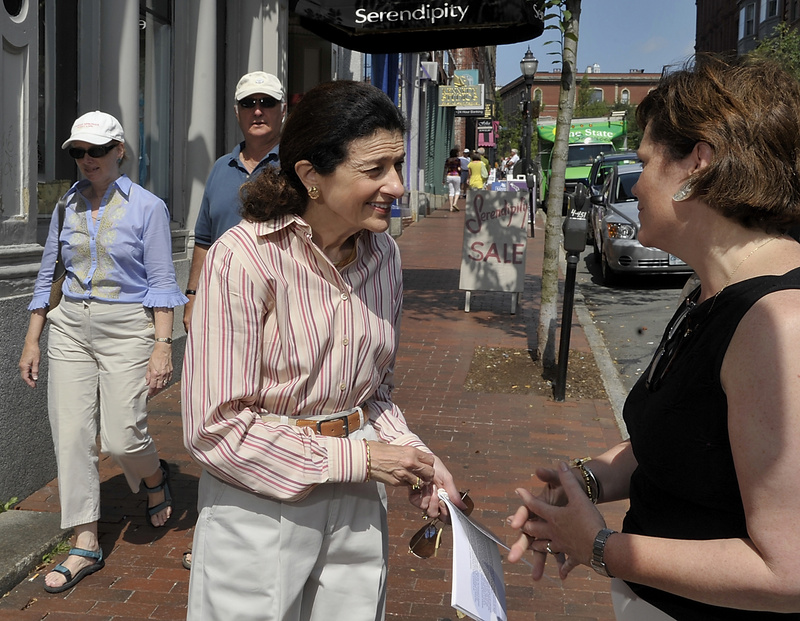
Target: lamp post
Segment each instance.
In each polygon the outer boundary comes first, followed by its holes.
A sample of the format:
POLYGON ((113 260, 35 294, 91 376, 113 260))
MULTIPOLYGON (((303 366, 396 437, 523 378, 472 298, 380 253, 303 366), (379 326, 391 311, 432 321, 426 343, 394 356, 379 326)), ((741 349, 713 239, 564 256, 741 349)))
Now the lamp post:
POLYGON ((526 183, 529 191, 529 219, 532 238, 534 234, 534 225, 535 213, 534 192, 536 184, 536 180, 531 159, 532 127, 531 100, 531 91, 538 66, 538 62, 529 47, 520 62, 520 67, 525 86, 523 101, 523 116, 524 120, 523 143, 523 153, 525 164, 526 183))

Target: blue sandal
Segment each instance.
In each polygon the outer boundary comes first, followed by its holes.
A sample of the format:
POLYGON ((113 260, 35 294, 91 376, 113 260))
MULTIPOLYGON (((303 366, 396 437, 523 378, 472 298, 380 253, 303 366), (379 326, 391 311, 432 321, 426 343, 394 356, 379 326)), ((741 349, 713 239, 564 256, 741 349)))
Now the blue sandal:
POLYGON ((44 590, 49 593, 59 593, 70 589, 87 576, 98 571, 104 567, 103 553, 102 548, 98 551, 92 551, 80 548, 71 548, 68 555, 74 555, 92 559, 96 559, 94 563, 81 569, 73 578, 71 571, 61 564, 58 564, 52 571, 60 573, 65 576, 66 581, 63 585, 56 587, 51 587, 46 584, 44 586, 44 590))
POLYGON ((153 524, 151 518, 158 513, 168 507, 174 506, 169 485, 169 474, 170 476, 169 464, 162 459, 160 462, 160 469, 162 473, 162 480, 160 484, 153 487, 149 487, 142 481, 144 487, 148 494, 156 493, 163 490, 164 494, 165 500, 159 504, 153 507, 146 507, 145 518, 152 528, 161 528, 153 524))

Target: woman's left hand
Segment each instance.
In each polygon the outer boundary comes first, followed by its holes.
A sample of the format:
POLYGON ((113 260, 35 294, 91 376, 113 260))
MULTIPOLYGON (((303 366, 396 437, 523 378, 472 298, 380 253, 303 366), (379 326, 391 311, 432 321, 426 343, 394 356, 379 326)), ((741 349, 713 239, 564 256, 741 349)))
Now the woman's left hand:
POLYGON ((438 489, 442 488, 446 491, 451 502, 461 509, 467 509, 461 498, 461 494, 455 484, 453 477, 440 459, 434 455, 434 475, 432 481, 416 490, 412 487, 409 493, 409 500, 415 506, 421 509, 431 518, 435 518, 441 515, 446 517, 447 513, 444 503, 439 501, 438 494, 438 489))
POLYGON ((569 468, 567 464, 562 462, 558 472, 560 484, 567 497, 567 505, 556 506, 548 502, 547 498, 535 496, 525 489, 516 490, 524 503, 510 519, 509 525, 521 531, 520 537, 512 546, 508 557, 511 562, 517 562, 528 548, 535 551, 533 577, 536 581, 543 575, 545 562, 548 555, 548 547, 558 560, 559 574, 562 580, 578 565, 589 565, 595 536, 605 525, 605 521, 569 468))
POLYGON ((170 344, 159 342, 155 342, 153 351, 149 360, 145 379, 148 387, 148 397, 152 397, 165 388, 172 377, 173 368, 172 359, 172 349, 170 344))

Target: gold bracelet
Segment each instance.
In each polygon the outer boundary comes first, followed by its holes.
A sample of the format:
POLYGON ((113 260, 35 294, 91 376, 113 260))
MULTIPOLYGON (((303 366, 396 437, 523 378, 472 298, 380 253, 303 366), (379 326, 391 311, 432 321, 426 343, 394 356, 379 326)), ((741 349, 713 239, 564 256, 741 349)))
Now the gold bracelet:
POLYGON ((370 447, 368 442, 366 438, 362 438, 366 449, 367 474, 366 477, 365 482, 369 482, 371 477, 371 456, 370 447))
POLYGON ((585 464, 591 460, 590 456, 585 458, 579 458, 572 460, 570 465, 578 469, 583 479, 586 493, 593 504, 597 504, 600 498, 600 487, 599 482, 594 474, 585 464))

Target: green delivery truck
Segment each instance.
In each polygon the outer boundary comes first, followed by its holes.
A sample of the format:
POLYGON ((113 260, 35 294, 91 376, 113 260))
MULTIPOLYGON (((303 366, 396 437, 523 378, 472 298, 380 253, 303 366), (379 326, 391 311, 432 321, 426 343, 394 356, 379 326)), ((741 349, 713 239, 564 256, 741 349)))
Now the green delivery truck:
MULTIPOLYGON (((623 148, 627 132, 625 117, 610 116, 606 117, 573 119, 569 134, 568 157, 565 179, 565 193, 573 193, 578 183, 583 181, 588 186, 588 176, 593 162, 600 153, 617 151, 617 145, 623 148)), ((541 200, 546 204, 548 190, 551 173, 551 162, 552 150, 556 132, 556 124, 554 119, 551 123, 546 122, 538 124, 538 131, 542 169, 541 200)))

